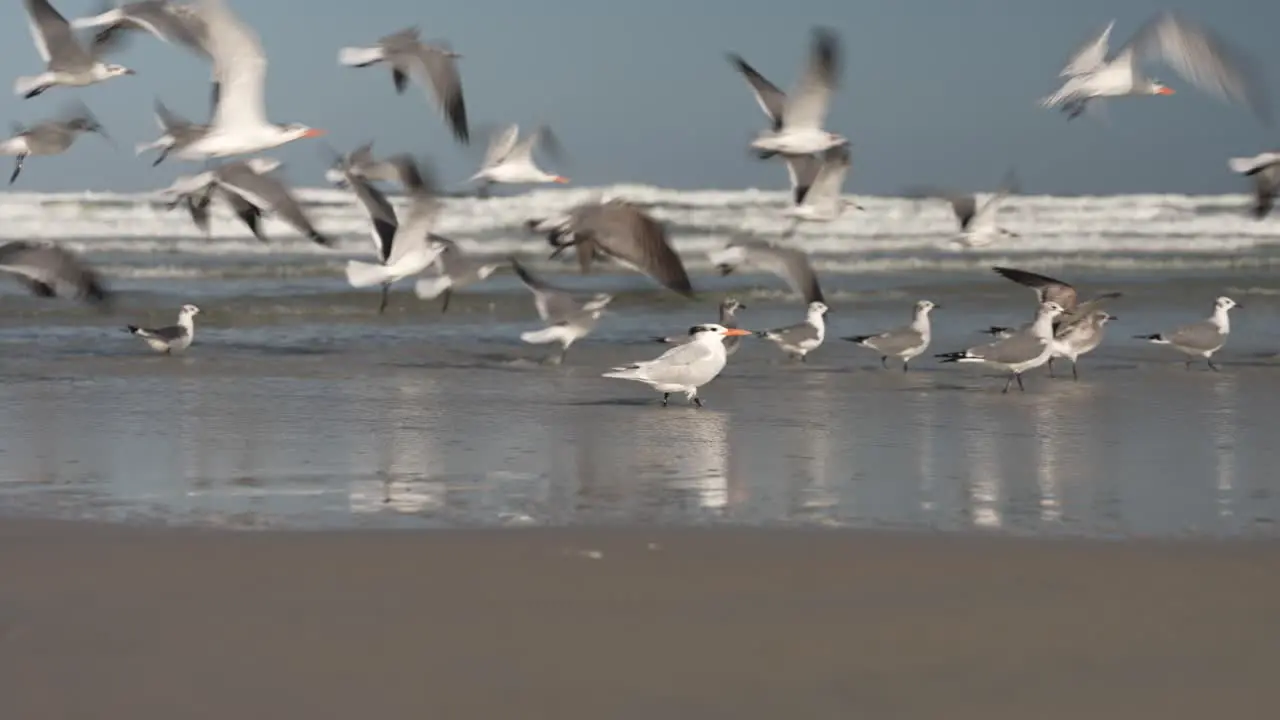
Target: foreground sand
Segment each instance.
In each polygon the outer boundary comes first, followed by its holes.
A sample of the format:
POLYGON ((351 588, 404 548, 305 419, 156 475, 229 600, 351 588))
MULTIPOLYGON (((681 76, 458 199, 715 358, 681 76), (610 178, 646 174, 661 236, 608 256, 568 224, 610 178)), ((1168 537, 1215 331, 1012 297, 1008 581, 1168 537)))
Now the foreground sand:
POLYGON ((1273 711, 1280 644, 1280 545, 1273 543, 1100 543, 864 533, 730 530, 555 530, 260 534, 140 529, 4 520, 0 525, 0 692, 6 718, 559 718, 1147 718, 1260 717, 1273 711))

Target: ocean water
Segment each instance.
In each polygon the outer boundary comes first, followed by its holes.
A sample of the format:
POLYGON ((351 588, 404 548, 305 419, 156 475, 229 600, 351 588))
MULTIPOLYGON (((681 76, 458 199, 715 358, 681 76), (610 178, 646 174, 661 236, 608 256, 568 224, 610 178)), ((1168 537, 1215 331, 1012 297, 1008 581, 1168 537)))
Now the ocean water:
POLYGON ((574 348, 563 367, 542 365, 547 348, 521 344, 519 332, 539 327, 527 293, 508 272, 456 294, 449 312, 415 298, 405 280, 381 317, 376 291, 352 290, 341 277, 344 262, 372 252, 363 215, 345 190, 298 190, 317 227, 339 238, 338 249, 318 248, 272 220, 262 244, 226 214, 215 216, 211 238, 202 237, 186 215, 144 195, 0 193, 0 238, 49 238, 85 254, 120 296, 113 314, 28 296, 16 282, 0 287, 0 511, 235 527, 424 526, 609 523, 827 525, 1085 535, 1271 534, 1280 515, 1280 485, 1269 427, 1279 404, 1280 288, 1272 269, 1280 220, 1252 220, 1245 196, 1014 197, 1007 202, 1000 223, 1023 237, 977 249, 953 249, 951 209, 943 202, 859 196, 866 209, 829 224, 803 226, 793 241, 810 252, 830 302, 829 342, 802 365, 787 363, 766 342, 751 340, 703 394, 708 409, 662 408, 644 386, 598 377, 613 364, 656 356, 664 348, 651 340, 715 317, 717 299, 732 292, 746 303, 741 324, 758 330, 797 322, 803 306, 777 278, 748 271, 718 277, 705 255, 736 235, 779 236, 786 193, 616 187, 541 191, 493 199, 448 198, 437 229, 474 253, 520 256, 558 285, 618 295, 596 332, 574 348), (875 355, 836 338, 903 325, 918 297, 936 301, 934 353, 981 343, 981 327, 1021 323, 1032 314, 1034 294, 989 272, 992 264, 1011 265, 1071 280, 1084 292, 1123 290, 1105 346, 1083 360, 1081 382, 1029 373, 1026 394, 1000 395, 998 374, 919 358, 916 373, 880 370, 875 355), (637 201, 666 223, 702 298, 692 302, 657 289, 646 277, 606 266, 584 277, 572 262, 548 261, 545 240, 524 230, 523 222, 608 193, 637 201), (1221 373, 1184 370, 1177 355, 1131 338, 1204 317, 1220 293, 1240 301, 1221 373), (195 345, 185 358, 158 357, 121 330, 124 323, 169 324, 185 301, 201 305, 195 345))

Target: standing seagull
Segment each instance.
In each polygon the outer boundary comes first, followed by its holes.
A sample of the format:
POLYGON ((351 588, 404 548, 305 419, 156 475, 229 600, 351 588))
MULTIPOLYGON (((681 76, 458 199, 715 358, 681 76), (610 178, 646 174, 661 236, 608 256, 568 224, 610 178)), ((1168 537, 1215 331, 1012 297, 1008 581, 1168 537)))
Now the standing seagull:
POLYGON ((842 196, 842 186, 851 166, 851 155, 847 145, 827 149, 820 158, 810 155, 784 156, 790 177, 792 193, 792 203, 784 213, 794 221, 785 236, 792 236, 802 221, 829 222, 839 217, 848 206, 863 211, 862 206, 842 196))
POLYGON ((1094 310, 1068 324, 1061 325, 1054 333, 1054 349, 1047 363, 1052 378, 1053 374, 1053 358, 1066 357, 1072 362, 1072 378, 1078 381, 1078 358, 1096 349, 1102 342, 1105 332, 1105 324, 1118 318, 1102 310, 1094 310))
POLYGON ((558 356, 549 361, 553 364, 559 364, 563 362, 571 345, 591 332, 613 298, 610 294, 599 293, 582 303, 569 292, 550 285, 531 273, 513 258, 511 264, 519 279, 534 296, 535 307, 539 316, 547 326, 543 330, 523 332, 520 337, 523 342, 534 344, 561 343, 562 349, 558 356))
POLYGON ((693 289, 682 261, 669 244, 664 225, 634 205, 617 198, 603 202, 590 202, 575 207, 561 215, 549 218, 529 220, 525 225, 533 231, 548 234, 548 241, 555 249, 550 257, 555 258, 567 248, 574 247, 583 273, 588 272, 593 261, 600 255, 613 258, 637 271, 648 275, 669 289, 687 297, 693 296, 693 289))
POLYGON ((178 157, 188 160, 201 160, 261 152, 303 138, 320 137, 324 132, 299 123, 280 125, 269 122, 266 113, 264 93, 268 62, 257 34, 234 14, 224 0, 198 0, 199 13, 207 25, 209 48, 214 64, 214 71, 219 90, 212 122, 205 134, 176 153, 178 157))
POLYGON ((1231 158, 1228 162, 1230 168, 1235 172, 1251 178, 1253 182, 1254 202, 1252 209, 1253 216, 1260 220, 1268 215, 1280 190, 1280 152, 1264 152, 1252 158, 1231 158))
POLYGON ((756 335, 774 342, 793 359, 798 359, 802 362, 806 362, 807 354, 821 346, 825 337, 825 316, 829 310, 825 302, 815 301, 808 304, 806 320, 799 324, 777 329, 757 332, 756 335))
POLYGON ((85 86, 123 75, 133 75, 135 71, 120 65, 102 62, 97 56, 104 48, 97 43, 87 50, 77 41, 67 20, 45 0, 24 0, 34 44, 47 68, 45 72, 35 76, 18 78, 15 84, 15 94, 31 99, 54 86, 85 86))
POLYGON ((913 319, 909 325, 873 335, 847 337, 843 339, 874 350, 880 354, 882 367, 887 368, 887 360, 890 355, 901 359, 903 372, 907 372, 909 361, 923 353, 931 342, 931 331, 930 312, 938 306, 927 300, 920 300, 915 304, 913 319))
MULTIPOLYGON (((1212 362, 1212 355, 1224 346, 1230 332, 1229 310, 1243 306, 1226 296, 1216 298, 1213 314, 1206 320, 1180 327, 1170 332, 1134 337, 1158 344, 1166 344, 1188 355, 1205 358, 1210 369, 1218 372, 1219 368, 1212 362)), ((1186 360, 1186 368, 1190 371, 1193 360, 1186 360)))
MULTIPOLYGON (((720 325, 730 329, 737 328, 736 312, 747 307, 735 298, 727 297, 721 302, 719 310, 720 325)), ((724 343, 727 355, 733 355, 741 345, 742 336, 725 336, 724 343)), ((682 336, 671 336, 654 338, 659 342, 670 344, 681 344, 691 340, 693 336, 686 335, 682 336)))
POLYGON ((447 119, 456 138, 463 144, 469 144, 469 132, 462 86, 456 61, 461 55, 444 46, 430 45, 420 42, 418 28, 411 27, 383 37, 372 47, 345 47, 339 51, 339 64, 363 68, 384 61, 391 67, 393 82, 397 93, 403 93, 410 77, 422 84, 430 83, 437 103, 447 119))
POLYGON ((145 328, 129 324, 126 329, 132 334, 143 339, 152 349, 165 354, 180 353, 190 346, 194 338, 194 317, 201 312, 197 306, 190 304, 185 304, 181 308, 176 325, 157 328, 145 328))
POLYGON ((433 234, 430 239, 443 247, 433 264, 437 274, 433 277, 424 278, 415 283, 414 292, 420 299, 429 300, 444 295, 440 312, 447 312, 453 291, 486 279, 496 270, 510 262, 507 257, 500 260, 494 258, 482 259, 467 255, 453 240, 433 234))
POLYGON ((632 380, 644 383, 663 393, 662 405, 667 407, 669 395, 674 392, 681 392, 700 409, 703 405, 697 394, 699 388, 714 379, 725 367, 727 360, 727 353, 723 342, 725 338, 750 335, 750 331, 726 327, 714 324, 692 326, 689 332, 691 337, 689 341, 667 351, 656 359, 614 368, 602 377, 632 380))
POLYGON ((523 140, 519 140, 519 126, 514 124, 491 138, 481 169, 470 178, 471 182, 481 181, 481 194, 486 194, 489 185, 497 183, 513 184, 524 183, 569 183, 568 178, 546 172, 537 167, 533 157, 533 152, 540 139, 553 155, 558 155, 558 143, 548 127, 539 127, 523 140))
POLYGON ((1011 373, 1001 393, 1007 393, 1012 383, 1016 380, 1020 390, 1026 391, 1020 376, 1023 372, 1045 364, 1050 358, 1054 348, 1052 323, 1054 319, 1063 312, 1063 308, 1055 302, 1041 303, 1035 322, 1029 328, 1017 332, 1009 337, 990 344, 974 347, 961 351, 936 355, 944 362, 982 363, 1007 370, 1011 373))
POLYGON ((750 239, 740 239, 730 242, 725 248, 708 254, 710 261, 715 264, 722 276, 728 275, 742 265, 758 267, 785 280, 792 291, 801 295, 806 303, 821 302, 824 298, 819 282, 807 255, 798 249, 778 246, 765 241, 750 239))
POLYGON ((816 28, 813 32, 809 63, 797 87, 790 96, 785 95, 736 55, 730 55, 729 59, 748 80, 761 107, 773 122, 773 126, 760 134, 750 145, 763 159, 778 153, 796 155, 821 153, 829 148, 849 144, 846 138, 823 129, 832 95, 838 82, 840 59, 840 43, 837 34, 829 28, 816 28))
MULTIPOLYGON (((399 155, 393 161, 399 166, 401 175, 409 192, 410 204, 407 214, 402 220, 393 219, 396 225, 385 260, 376 264, 350 260, 346 267, 346 278, 353 287, 387 286, 401 279, 419 274, 432 264, 445 247, 433 239, 430 232, 440 208, 440 204, 435 194, 434 182, 426 171, 415 164, 408 155, 399 155)), ((380 216, 378 222, 386 222, 388 218, 380 216)))
POLYGON ((22 241, 14 241, 0 245, 0 271, 12 275, 21 281, 34 296, 49 298, 69 293, 80 299, 103 308, 110 306, 111 296, 96 272, 67 250, 52 244, 22 241))
POLYGON ((139 155, 149 150, 156 149, 161 151, 152 164, 153 168, 164 161, 171 151, 175 149, 181 150, 204 136, 209 131, 209 126, 192 122, 170 111, 158 98, 154 106, 155 117, 162 133, 158 139, 149 143, 136 144, 135 152, 139 155))
POLYGON ((69 149, 79 135, 86 132, 93 132, 111 141, 105 130, 84 105, 79 103, 63 114, 63 118, 43 121, 29 128, 15 127, 15 135, 0 143, 0 154, 15 156, 15 167, 9 179, 10 185, 17 179, 28 156, 57 155, 69 149))
POLYGON ((1071 119, 1083 113, 1090 102, 1112 97, 1155 95, 1173 95, 1174 91, 1157 80, 1146 77, 1138 67, 1142 60, 1160 60, 1172 67, 1185 79, 1206 91, 1233 102, 1249 106, 1261 120, 1269 124, 1270 111, 1252 63, 1208 30, 1171 11, 1162 11, 1141 28, 1111 59, 1107 59, 1109 39, 1114 21, 1073 55, 1060 75, 1067 78, 1058 91, 1040 101, 1044 108, 1060 107, 1071 119))

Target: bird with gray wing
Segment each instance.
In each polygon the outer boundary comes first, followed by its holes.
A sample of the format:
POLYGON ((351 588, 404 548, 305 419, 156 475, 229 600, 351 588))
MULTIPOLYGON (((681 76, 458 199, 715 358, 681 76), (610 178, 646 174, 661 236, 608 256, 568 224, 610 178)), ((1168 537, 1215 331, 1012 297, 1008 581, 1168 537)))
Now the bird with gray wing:
POLYGON ((815 272, 807 254, 798 249, 781 246, 765 241, 741 237, 732 241, 722 249, 708 253, 708 257, 723 276, 728 275, 743 266, 755 267, 775 275, 784 280, 792 291, 802 296, 806 303, 820 302, 825 300, 815 272))
POLYGON ((989 344, 974 347, 961 351, 935 355, 945 363, 981 363, 1006 370, 1011 373, 1001 393, 1007 393, 1012 383, 1016 380, 1020 390, 1026 391, 1020 376, 1026 371, 1045 364, 1051 356, 1054 348, 1052 321, 1063 312, 1063 308, 1054 301, 1041 303, 1036 319, 1029 328, 1017 331, 1008 337, 989 344))
POLYGON ((15 83, 15 94, 27 98, 32 98, 55 86, 82 87, 125 75, 135 75, 133 70, 117 64, 102 62, 99 57, 107 47, 104 43, 96 42, 86 49, 76 38, 68 21, 46 0, 23 0, 35 46, 46 66, 46 70, 38 75, 19 77, 15 83))
POLYGON ((0 143, 0 154, 15 156, 15 167, 9 179, 11 185, 22 171, 26 158, 30 156, 44 156, 61 154, 67 151, 82 133, 90 132, 98 134, 111 143, 110 138, 103 127, 81 102, 68 107, 59 118, 46 120, 29 127, 15 126, 13 136, 0 143))
POLYGON ((75 29, 90 28, 99 28, 94 43, 101 44, 116 40, 116 36, 123 36, 137 32, 145 32, 164 42, 182 47, 203 59, 211 60, 207 27, 196 6, 163 0, 138 0, 107 8, 98 14, 73 20, 70 25, 75 29))
MULTIPOLYGON (((1208 319, 1180 327, 1170 332, 1135 336, 1136 339, 1146 340, 1155 344, 1168 345, 1185 354, 1204 358, 1212 371, 1220 370, 1212 361, 1212 356, 1225 345, 1231 330, 1229 315, 1231 308, 1244 307, 1225 295, 1216 299, 1213 313, 1208 319)), ((1193 360, 1186 360, 1186 369, 1191 370, 1193 360)))
POLYGON ((849 207, 860 210, 865 209, 851 199, 843 197, 842 186, 851 166, 851 154, 847 146, 840 146, 827 150, 819 156, 807 155, 783 155, 789 172, 792 194, 792 203, 784 212, 793 221, 785 236, 791 236, 802 222, 830 222, 836 219, 849 207))
MULTIPOLYGON (((385 266, 390 259, 399 222, 394 208, 385 195, 365 176, 354 172, 354 166, 344 163, 340 166, 341 184, 353 192, 370 221, 370 233, 379 263, 385 266)), ((381 285, 381 296, 378 314, 384 313, 389 302, 390 280, 384 280, 381 285)))
POLYGON ((590 333, 613 298, 610 294, 599 293, 584 301, 580 300, 568 291, 553 286, 533 274, 514 258, 509 261, 518 278, 533 295, 536 311, 547 327, 540 330, 523 332, 520 337, 523 342, 535 344, 561 343, 561 353, 547 360, 552 364, 559 364, 563 362, 570 346, 590 333))
MULTIPOLYGON (((1043 275, 1015 268, 995 266, 991 270, 1007 279, 1032 289, 1036 294, 1038 305, 1051 300, 1064 308, 1064 314, 1057 319, 1054 325, 1055 331, 1084 318, 1106 301, 1122 297, 1124 293, 1113 291, 1100 294, 1086 301, 1080 301, 1078 292, 1075 287, 1066 282, 1043 275)), ((995 335, 1004 336, 1010 332, 1009 328, 993 326, 985 332, 995 335)))
POLYGON ((415 294, 421 299, 428 300, 443 296, 441 312, 447 312, 454 291, 468 286, 486 279, 497 270, 511 262, 509 258, 482 258, 467 254, 453 240, 437 235, 432 235, 431 240, 444 247, 432 265, 436 274, 418 280, 414 287, 415 294))
POLYGON ((1280 151, 1270 151, 1251 157, 1232 158, 1227 162, 1233 171, 1250 178, 1253 183, 1254 202, 1250 209, 1255 218, 1261 220, 1269 214, 1280 191, 1280 151))
POLYGON ((176 150, 180 151, 187 146, 205 136, 209 129, 208 125, 194 123, 171 111, 157 98, 154 105, 155 118, 162 134, 156 141, 137 144, 135 150, 138 155, 157 148, 161 152, 152 163, 153 168, 165 160, 171 151, 176 150))
POLYGON ((389 159, 378 160, 373 153, 373 142, 371 141, 342 156, 335 154, 330 167, 326 172, 326 180, 340 186, 344 185, 348 174, 373 182, 387 182, 404 184, 400 164, 389 159))
POLYGON ((560 154, 558 142, 548 126, 540 126, 522 140, 519 139, 519 126, 514 124, 495 134, 491 140, 480 170, 470 178, 471 182, 480 182, 479 195, 486 196, 490 184, 506 184, 552 183, 565 184, 569 182, 568 178, 547 172, 538 167, 533 157, 534 149, 540 144, 546 147, 550 155, 556 156, 560 154))
POLYGON ((421 84, 429 84, 437 102, 449 123, 456 138, 464 144, 469 143, 469 130, 462 86, 456 61, 462 56, 441 44, 429 45, 420 41, 418 28, 411 27, 383 37, 372 47, 345 47, 339 51, 339 63, 350 67, 366 67, 383 61, 390 66, 396 93, 403 93, 411 77, 421 84))
MULTIPOLYGON (((400 154, 390 160, 398 166, 400 175, 408 190, 410 204, 407 212, 401 216, 397 215, 396 226, 385 261, 376 264, 353 260, 348 261, 345 272, 348 283, 357 288, 378 285, 385 287, 402 279, 422 273, 433 263, 444 249, 444 245, 436 241, 431 231, 441 208, 433 177, 426 167, 418 164, 408 155, 400 154)), ((379 222, 387 222, 389 218, 383 214, 379 222)), ((365 183, 364 188, 369 191, 373 187, 365 183)))
MULTIPOLYGON (((719 305, 719 324, 724 327, 732 329, 737 328, 736 312, 747 307, 734 297, 726 297, 719 305)), ((741 344, 742 336, 731 335, 724 338, 724 344, 726 352, 730 356, 737 351, 741 344)), ((688 335, 656 337, 656 341, 668 344, 681 344, 689 341, 692 337, 688 335)))
POLYGON ((154 328, 147 328, 129 324, 125 329, 131 334, 140 338, 152 349, 167 355, 182 352, 190 346, 194 339, 194 317, 201 312, 199 308, 192 304, 184 304, 180 310, 177 325, 154 328))
POLYGON ((825 338, 825 316, 829 311, 828 305, 819 301, 808 303, 805 322, 794 325, 776 329, 756 332, 757 336, 773 341, 781 349, 786 352, 789 358, 807 362, 807 355, 821 346, 825 338))
POLYGON ((590 202, 579 205, 560 215, 549 218, 529 220, 526 225, 532 232, 547 233, 549 243, 555 248, 550 257, 555 258, 568 248, 574 248, 582 271, 588 272, 594 260, 601 256, 611 258, 654 279, 665 287, 687 297, 692 297, 693 289, 682 260, 671 247, 663 224, 636 206, 621 199, 613 199, 601 202, 590 202))
POLYGON ((0 271, 16 278, 25 285, 34 296, 50 298, 70 294, 79 299, 102 308, 108 308, 111 302, 111 294, 95 271, 69 251, 50 243, 13 241, 0 245, 0 271))
POLYGON ((1053 359, 1063 356, 1072 362, 1072 379, 1079 381, 1078 358, 1091 352, 1101 344, 1105 333, 1105 324, 1118 318, 1102 310, 1093 310, 1067 324, 1060 325, 1053 336, 1054 349, 1047 363, 1051 378, 1053 374, 1053 359))
POLYGON ((910 360, 922 354, 931 343, 931 329, 930 312, 938 307, 929 300, 919 300, 914 306, 912 322, 905 326, 876 334, 847 337, 842 339, 874 350, 880 354, 882 367, 888 368, 887 359, 891 356, 901 359, 903 372, 907 372, 910 360))

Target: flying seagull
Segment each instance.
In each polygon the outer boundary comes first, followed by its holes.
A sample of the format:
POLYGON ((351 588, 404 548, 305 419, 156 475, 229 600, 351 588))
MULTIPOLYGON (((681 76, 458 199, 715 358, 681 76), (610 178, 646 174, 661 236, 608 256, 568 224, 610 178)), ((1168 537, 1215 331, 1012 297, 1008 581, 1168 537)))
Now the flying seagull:
POLYGON ((522 140, 519 139, 519 126, 512 124, 492 137, 480 170, 470 178, 471 182, 481 181, 481 193, 485 194, 490 184, 553 183, 564 184, 569 182, 568 178, 555 174, 548 173, 537 167, 533 157, 534 148, 541 142, 553 156, 559 154, 559 144, 548 127, 543 126, 536 129, 522 140))
POLYGON ((46 120, 27 128, 18 125, 14 125, 14 135, 0 143, 0 154, 15 156, 15 167, 9 179, 11 185, 21 173, 26 157, 62 154, 71 147, 81 133, 93 132, 112 142, 103 127, 83 104, 78 103, 71 106, 61 114, 61 118, 46 120))
POLYGON ((34 44, 46 66, 46 71, 36 76, 19 77, 15 84, 15 93, 25 98, 32 98, 55 86, 82 87, 120 76, 136 74, 133 70, 120 65, 102 62, 98 57, 107 47, 103 44, 95 43, 86 49, 75 37, 67 20, 45 0, 24 0, 34 44))
POLYGON ((851 155, 847 146, 839 146, 827 150, 819 156, 808 155, 784 156, 790 178, 792 193, 791 204, 784 213, 794 221, 785 235, 792 235, 802 221, 829 222, 839 217, 846 208, 865 209, 854 201, 843 197, 842 186, 851 166, 851 155))
MULTIPOLYGON (((400 166, 400 173, 409 190, 410 206, 404 216, 389 218, 379 212, 377 223, 395 222, 395 228, 384 260, 378 263, 369 263, 353 260, 346 264, 346 278, 353 287, 386 286, 404 278, 419 274, 429 268, 445 247, 431 238, 431 231, 440 208, 432 176, 407 155, 398 155, 392 160, 400 166)), ((371 189, 370 185, 364 184, 365 190, 371 189)), ((380 238, 379 249, 383 247, 380 238)))
POLYGON ((1228 162, 1233 171, 1250 178, 1253 183, 1254 202, 1251 208, 1253 216, 1260 220, 1266 217, 1272 208, 1276 197, 1280 192, 1280 152, 1265 152, 1250 158, 1231 158, 1228 162))
POLYGON ((0 245, 0 271, 16 278, 35 296, 49 298, 68 294, 102 308, 108 308, 111 302, 111 295, 96 272, 69 251, 50 243, 13 241, 0 245))
POLYGON ((561 353, 548 361, 558 365, 563 362, 571 345, 591 332, 613 298, 610 294, 599 293, 586 300, 580 300, 568 291, 553 286, 534 275, 513 257, 510 262, 518 278, 533 295, 536 311, 546 326, 540 330, 523 332, 520 337, 522 341, 533 344, 561 343, 561 353))
POLYGON ((209 126, 192 122, 173 112, 158 99, 154 103, 155 118, 162 134, 154 142, 137 144, 135 150, 138 155, 157 148, 160 152, 152 163, 153 168, 164 161, 172 150, 181 150, 201 138, 208 132, 209 126))
POLYGON ((730 274, 741 266, 753 266, 769 272, 783 279, 793 292, 801 295, 806 303, 824 301, 824 296, 808 256, 802 251, 794 248, 779 246, 769 242, 753 239, 738 239, 729 243, 726 247, 708 254, 710 261, 715 264, 722 276, 730 274))
POLYGON ((421 299, 428 300, 443 296, 441 312, 447 312, 454 291, 483 280, 487 278, 500 268, 511 261, 507 258, 480 258, 467 255, 453 240, 433 234, 430 239, 443 248, 431 266, 436 270, 435 275, 423 278, 417 281, 414 288, 415 294, 421 299))

